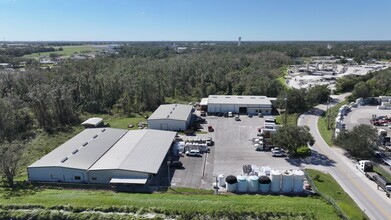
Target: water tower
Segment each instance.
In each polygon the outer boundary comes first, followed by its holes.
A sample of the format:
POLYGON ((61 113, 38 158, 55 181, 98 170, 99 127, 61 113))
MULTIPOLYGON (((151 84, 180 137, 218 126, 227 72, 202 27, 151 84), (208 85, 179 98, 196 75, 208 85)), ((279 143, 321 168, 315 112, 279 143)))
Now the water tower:
POLYGON ((238 40, 238 46, 241 46, 241 37, 239 37, 238 40))

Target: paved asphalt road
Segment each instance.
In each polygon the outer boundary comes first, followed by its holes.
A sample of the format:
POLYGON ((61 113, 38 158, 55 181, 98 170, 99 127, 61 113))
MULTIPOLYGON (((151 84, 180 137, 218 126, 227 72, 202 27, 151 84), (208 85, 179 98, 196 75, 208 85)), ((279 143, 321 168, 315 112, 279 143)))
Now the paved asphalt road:
MULTIPOLYGON (((368 179, 354 167, 354 161, 351 161, 345 157, 340 149, 336 148, 330 148, 321 136, 317 127, 318 116, 311 114, 303 114, 298 121, 298 125, 306 125, 311 128, 311 132, 314 137, 316 142, 312 149, 316 156, 315 157, 322 157, 322 161, 325 158, 330 162, 326 163, 319 163, 319 165, 311 165, 306 167, 316 166, 314 168, 326 171, 332 175, 347 193, 351 196, 361 209, 365 211, 369 218, 376 220, 391 219, 391 199, 386 197, 385 192, 377 189, 376 184, 368 179)), ((316 107, 325 111, 326 105, 320 105, 316 107)), ((345 98, 340 96, 337 102, 341 101, 345 98)))

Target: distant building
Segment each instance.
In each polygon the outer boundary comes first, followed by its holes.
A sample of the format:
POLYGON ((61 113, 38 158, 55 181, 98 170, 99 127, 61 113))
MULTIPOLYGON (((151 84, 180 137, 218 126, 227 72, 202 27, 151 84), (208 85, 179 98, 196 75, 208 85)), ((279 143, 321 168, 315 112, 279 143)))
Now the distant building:
POLYGON ((221 113, 230 112, 242 114, 256 114, 261 113, 266 115, 271 114, 272 110, 272 104, 268 97, 264 96, 244 96, 222 95, 209 95, 207 102, 207 109, 208 113, 221 113))
POLYGON ((166 130, 175 131, 185 131, 191 123, 192 117, 192 111, 193 107, 191 105, 175 104, 166 104, 164 105, 160 105, 151 116, 147 120, 149 130, 150 129, 166 130))
POLYGON ((239 37, 238 40, 238 46, 241 46, 241 37, 239 37))

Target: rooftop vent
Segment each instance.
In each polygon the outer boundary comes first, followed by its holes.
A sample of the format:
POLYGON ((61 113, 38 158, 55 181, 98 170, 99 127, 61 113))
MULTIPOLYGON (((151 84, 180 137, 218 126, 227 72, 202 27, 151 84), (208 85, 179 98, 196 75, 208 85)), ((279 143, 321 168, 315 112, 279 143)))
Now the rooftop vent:
POLYGON ((89 143, 87 142, 86 142, 81 145, 84 146, 85 146, 89 143))
POLYGON ((212 98, 219 98, 216 96, 212 96, 212 98))
POLYGON ((73 154, 75 154, 80 150, 76 149, 71 153, 73 154))
POLYGON ((105 132, 107 130, 105 128, 101 130, 101 132, 105 132))
POLYGON ((224 98, 232 98, 228 96, 227 96, 224 98))
POLYGON ((238 97, 238 99, 243 99, 243 97, 238 97))
POLYGON ((66 157, 62 159, 61 162, 62 163, 64 163, 67 159, 68 161, 68 157, 66 157))
POLYGON ((93 138, 97 138, 99 136, 97 134, 93 136, 93 138))
POLYGON ((256 99, 256 97, 250 97, 250 99, 256 99))

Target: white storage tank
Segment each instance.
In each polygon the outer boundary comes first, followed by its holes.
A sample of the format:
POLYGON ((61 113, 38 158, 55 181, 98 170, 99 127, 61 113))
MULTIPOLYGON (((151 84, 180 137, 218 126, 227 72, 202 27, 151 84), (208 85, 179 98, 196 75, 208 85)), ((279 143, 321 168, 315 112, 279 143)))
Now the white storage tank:
POLYGON ((248 185, 247 178, 244 176, 241 175, 237 176, 237 183, 238 181, 237 190, 239 192, 247 192, 248 185))
POLYGON ((259 184, 259 180, 258 176, 249 176, 248 181, 248 191, 251 192, 257 192, 258 190, 259 184))
POLYGON ((265 192, 265 193, 270 191, 270 189, 271 181, 269 177, 265 175, 261 175, 260 177, 259 175, 259 189, 261 192, 265 192))
POLYGON ((293 181, 293 192, 302 192, 303 190, 304 173, 302 170, 296 170, 292 173, 294 174, 293 181))
POLYGON ((225 178, 226 185, 225 183, 226 187, 226 188, 228 192, 235 192, 237 189, 237 178, 235 176, 231 175, 230 175, 225 178))
POLYGON ((292 171, 288 170, 284 170, 282 174, 281 191, 285 193, 287 193, 292 192, 293 188, 293 175, 292 171))
POLYGON ((224 174, 220 174, 219 176, 218 174, 218 186, 223 187, 225 186, 225 178, 224 174))
POLYGON ((281 171, 277 170, 271 170, 270 174, 271 180, 271 192, 280 192, 281 186, 281 182, 282 176, 281 171))

